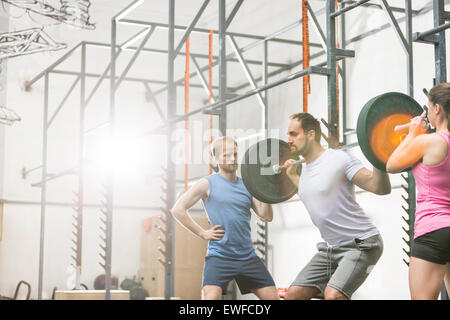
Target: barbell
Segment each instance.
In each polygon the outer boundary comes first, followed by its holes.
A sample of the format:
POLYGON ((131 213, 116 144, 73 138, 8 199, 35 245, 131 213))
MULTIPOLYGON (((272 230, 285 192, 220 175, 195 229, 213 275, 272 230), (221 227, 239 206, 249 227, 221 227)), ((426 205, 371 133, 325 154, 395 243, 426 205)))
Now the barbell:
MULTIPOLYGON (((341 149, 349 149, 355 145, 359 145, 364 155, 372 165, 381 170, 386 172, 386 163, 392 153, 408 132, 409 123, 413 117, 420 115, 423 111, 422 107, 412 98, 404 94, 396 92, 389 92, 370 99, 363 107, 358 117, 356 130, 358 143, 342 147, 341 149)), ((288 159, 296 159, 295 164, 300 164, 305 161, 292 153, 287 142, 278 139, 270 138, 258 142, 249 147, 245 153, 241 165, 241 174, 244 184, 253 197, 263 202, 273 204, 289 200, 297 191, 297 187, 291 181, 284 170, 280 170, 280 166, 288 159)))

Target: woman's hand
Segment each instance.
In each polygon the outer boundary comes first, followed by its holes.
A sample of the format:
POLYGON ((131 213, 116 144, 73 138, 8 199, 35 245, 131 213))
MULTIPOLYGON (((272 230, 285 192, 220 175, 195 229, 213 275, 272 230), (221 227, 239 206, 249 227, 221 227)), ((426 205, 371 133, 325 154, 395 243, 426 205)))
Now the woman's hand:
POLYGON ((413 118, 410 122, 409 131, 408 135, 414 137, 427 133, 427 132, 429 125, 426 121, 426 111, 424 111, 421 115, 413 118))

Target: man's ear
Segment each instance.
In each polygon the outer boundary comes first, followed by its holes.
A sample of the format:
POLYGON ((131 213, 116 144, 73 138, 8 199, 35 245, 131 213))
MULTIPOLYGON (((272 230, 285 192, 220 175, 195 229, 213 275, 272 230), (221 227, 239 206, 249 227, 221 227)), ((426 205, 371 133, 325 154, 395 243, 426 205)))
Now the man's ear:
POLYGON ((218 167, 215 157, 212 153, 211 151, 210 154, 210 162, 209 164, 212 169, 214 172, 218 172, 219 167, 218 167))

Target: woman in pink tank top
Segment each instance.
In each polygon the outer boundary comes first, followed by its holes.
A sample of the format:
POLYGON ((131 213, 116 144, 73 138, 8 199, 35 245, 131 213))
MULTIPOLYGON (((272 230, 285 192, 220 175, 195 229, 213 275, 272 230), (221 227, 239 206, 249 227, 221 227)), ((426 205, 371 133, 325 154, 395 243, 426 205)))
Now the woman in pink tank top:
POLYGON ((414 236, 412 243, 411 256, 409 267, 409 280, 411 299, 437 299, 444 281, 448 292, 450 288, 450 83, 441 83, 432 88, 428 95, 428 116, 430 124, 436 128, 436 133, 427 133, 427 129, 421 125, 425 117, 425 113, 418 117, 412 119, 408 134, 405 139, 393 153, 387 163, 387 171, 393 173, 399 172, 411 166, 417 188, 417 201, 415 217, 414 236))

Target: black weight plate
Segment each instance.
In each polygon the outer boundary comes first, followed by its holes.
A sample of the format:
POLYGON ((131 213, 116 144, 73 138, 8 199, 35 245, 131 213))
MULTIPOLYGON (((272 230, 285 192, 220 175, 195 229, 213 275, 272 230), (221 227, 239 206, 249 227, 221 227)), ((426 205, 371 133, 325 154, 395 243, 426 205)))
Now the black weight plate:
POLYGON ((272 166, 276 164, 282 164, 287 160, 292 158, 288 144, 282 140, 270 138, 256 143, 248 148, 241 163, 241 173, 243 181, 248 191, 257 199, 263 202, 272 204, 282 202, 291 198, 297 191, 297 187, 293 184, 284 171, 278 174, 273 173, 272 166))
POLYGON ((389 116, 397 114, 410 114, 412 117, 419 116, 423 111, 420 105, 411 97, 402 93, 396 92, 388 92, 375 97, 368 101, 362 109, 358 117, 357 124, 357 140, 364 155, 372 165, 381 170, 386 171, 386 163, 377 158, 371 146, 371 134, 377 124, 384 119, 389 116))

